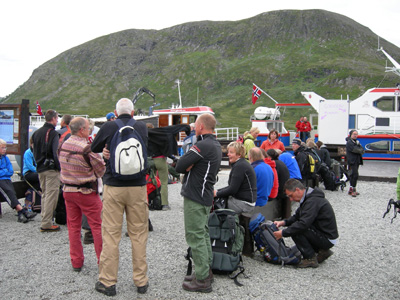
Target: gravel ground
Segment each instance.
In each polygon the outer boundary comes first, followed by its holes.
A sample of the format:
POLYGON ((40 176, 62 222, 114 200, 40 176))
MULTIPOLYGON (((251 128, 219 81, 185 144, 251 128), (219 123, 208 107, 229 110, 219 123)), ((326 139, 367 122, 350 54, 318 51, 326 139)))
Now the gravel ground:
MULTIPOLYGON (((292 299, 399 299, 399 265, 398 254, 400 250, 398 229, 400 224, 400 217, 391 224, 389 217, 382 219, 388 200, 395 197, 395 183, 360 182, 358 188, 360 196, 353 198, 340 191, 326 191, 326 196, 332 204, 336 213, 340 236, 338 245, 333 248, 334 255, 316 269, 297 269, 290 266, 283 267, 265 263, 258 252, 254 258, 244 257, 244 265, 248 278, 238 277, 244 286, 239 288, 226 276, 216 275, 212 294, 190 293, 182 290, 181 286, 187 263, 183 257, 187 247, 184 239, 183 220, 183 202, 180 196, 180 184, 169 185, 171 211, 151 211, 150 216, 155 230, 149 234, 148 247, 148 258, 150 286, 146 295, 138 295, 132 281, 131 248, 129 238, 123 236, 120 245, 120 260, 116 299, 130 299, 134 298, 149 299, 292 299)), ((43 233, 39 232, 40 216, 26 224, 17 223, 15 214, 6 203, 1 203, 4 215, 0 220, 0 294, 2 299, 108 299, 108 297, 98 293, 94 289, 98 273, 93 245, 84 245, 86 261, 81 273, 72 272, 69 256, 69 245, 66 225, 62 227, 59 233, 43 233)), ((216 188, 226 186, 229 172, 225 170, 220 173, 216 188)), ((290 246, 292 242, 289 237, 286 241, 290 246)))

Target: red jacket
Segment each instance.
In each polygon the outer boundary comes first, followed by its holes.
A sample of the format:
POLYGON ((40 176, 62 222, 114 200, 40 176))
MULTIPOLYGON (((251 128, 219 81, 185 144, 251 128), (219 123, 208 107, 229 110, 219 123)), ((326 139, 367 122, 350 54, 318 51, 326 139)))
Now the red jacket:
POLYGON ((311 124, 307 121, 306 121, 302 123, 302 129, 299 131, 306 132, 310 132, 311 130, 311 124))
POLYGON ((302 126, 303 122, 299 120, 297 121, 295 126, 298 132, 302 131, 302 126))
POLYGON ((274 179, 273 186, 270 193, 269 198, 273 199, 277 197, 279 185, 277 172, 276 169, 276 163, 268 157, 264 159, 264 162, 269 165, 272 169, 274 175, 274 179))

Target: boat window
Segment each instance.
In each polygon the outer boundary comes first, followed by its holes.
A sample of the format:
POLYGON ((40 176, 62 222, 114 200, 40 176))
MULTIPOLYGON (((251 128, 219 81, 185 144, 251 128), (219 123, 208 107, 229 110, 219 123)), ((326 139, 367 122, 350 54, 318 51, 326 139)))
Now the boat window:
POLYGON ((389 151, 389 141, 387 141, 381 140, 383 141, 379 141, 368 144, 365 147, 366 150, 376 150, 385 151, 389 151))
POLYGON ((373 106, 383 111, 395 111, 395 97, 383 97, 373 102, 373 106))
POLYGON ((393 151, 400 151, 400 141, 394 141, 393 144, 393 151))
POLYGON ((173 125, 177 125, 181 124, 181 115, 173 115, 173 125))
POLYGON ((376 118, 376 126, 389 126, 390 124, 390 119, 388 118, 376 118))
POLYGON ((194 123, 195 123, 197 116, 195 115, 190 115, 189 118, 189 124, 194 123))
POLYGON ((275 122, 269 122, 271 123, 267 123, 267 127, 268 131, 272 131, 270 130, 275 129, 280 133, 282 132, 282 123, 278 122, 274 123, 275 122))

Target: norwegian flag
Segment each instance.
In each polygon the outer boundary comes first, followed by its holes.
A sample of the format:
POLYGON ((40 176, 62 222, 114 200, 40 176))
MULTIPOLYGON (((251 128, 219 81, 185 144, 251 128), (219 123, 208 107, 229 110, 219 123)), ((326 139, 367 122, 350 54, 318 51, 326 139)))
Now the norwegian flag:
POLYGON ((253 85, 252 102, 253 106, 254 105, 260 96, 262 92, 260 88, 254 84, 253 85))
POLYGON ((39 105, 38 100, 36 104, 37 106, 37 112, 41 117, 43 115, 40 104, 39 105))

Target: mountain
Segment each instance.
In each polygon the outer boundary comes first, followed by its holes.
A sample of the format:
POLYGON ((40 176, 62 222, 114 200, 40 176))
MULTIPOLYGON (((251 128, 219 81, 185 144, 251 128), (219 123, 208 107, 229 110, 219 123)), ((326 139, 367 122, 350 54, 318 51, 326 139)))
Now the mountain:
MULTIPOLYGON (((220 127, 240 126, 241 132, 251 126, 249 119, 256 106, 251 104, 252 82, 256 84, 279 102, 304 102, 300 91, 312 90, 321 95, 332 98, 349 95, 351 100, 374 86, 394 86, 399 79, 392 74, 384 73, 385 59, 382 53, 377 52, 378 38, 370 29, 342 15, 322 10, 284 10, 264 13, 251 18, 232 22, 215 22, 207 21, 187 23, 160 30, 141 30, 131 29, 100 37, 68 50, 60 54, 37 68, 28 80, 1 103, 18 103, 23 99, 30 99, 31 110, 35 111, 35 104, 38 100, 44 110, 52 107, 61 113, 88 114, 92 117, 103 116, 114 108, 117 101, 123 97, 131 98, 140 87, 146 87, 154 93, 160 109, 179 103, 176 79, 180 79, 183 106, 208 105, 214 110, 220 127)), ((288 127, 293 129, 295 120, 301 115, 311 114, 311 109, 294 109, 284 115, 288 127)), ((398 61, 400 57, 400 48, 380 38, 380 45, 398 61)), ((144 94, 134 108, 147 110, 153 100, 144 94)), ((263 94, 256 104, 271 107, 275 104, 263 94)))

